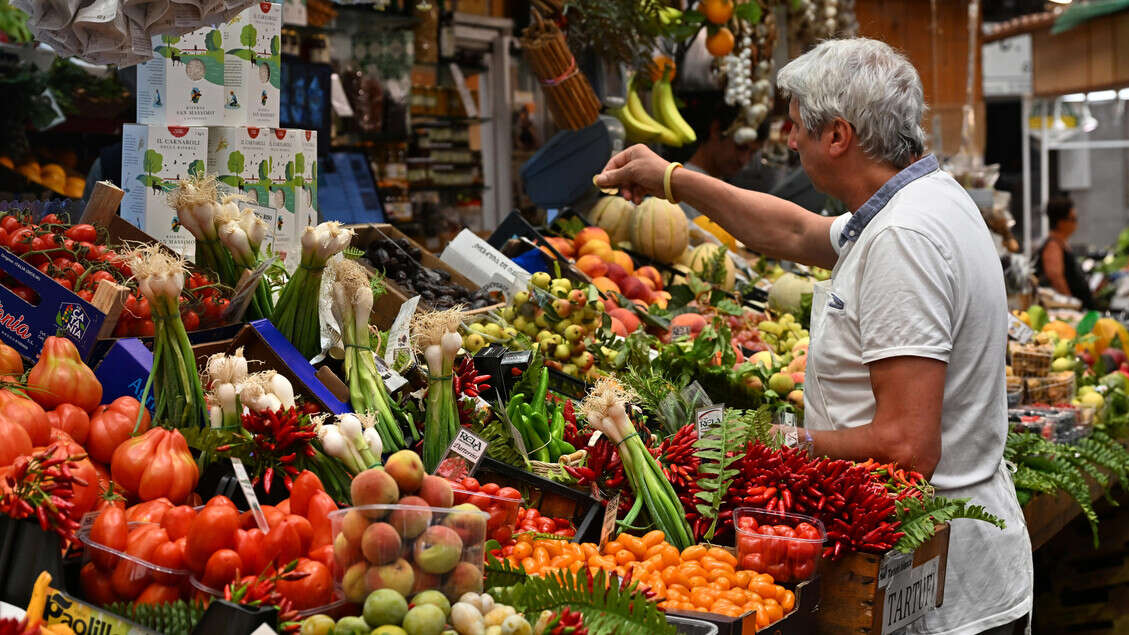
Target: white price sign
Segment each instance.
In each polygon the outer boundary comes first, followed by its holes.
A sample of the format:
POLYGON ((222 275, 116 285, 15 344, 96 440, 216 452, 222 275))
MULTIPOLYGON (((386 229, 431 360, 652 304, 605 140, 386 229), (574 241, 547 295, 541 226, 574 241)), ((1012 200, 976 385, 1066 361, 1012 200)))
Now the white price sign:
POLYGON ((1013 339, 1025 344, 1031 340, 1035 333, 1028 325, 1012 314, 1008 312, 1008 336, 1013 339))
MULTIPOLYGON (((884 598, 882 634, 892 633, 918 620, 935 607, 936 601, 940 558, 937 556, 919 566, 901 570, 887 579, 884 598)), ((912 554, 909 561, 912 565, 912 554)))
POLYGON ((234 457, 231 460, 236 479, 239 484, 250 507, 254 518, 259 529, 265 533, 269 531, 269 525, 261 506, 258 501, 252 484, 241 459, 234 457))
POLYGON ((607 501, 601 531, 600 545, 602 549, 614 531, 619 506, 620 496, 617 492, 611 499, 607 501))
POLYGON ((699 439, 704 438, 710 428, 721 422, 723 418, 724 404, 722 403, 700 408, 696 412, 696 426, 699 439))
POLYGON ((458 480, 472 475, 485 454, 488 444, 485 440, 461 426, 448 447, 434 473, 450 480, 458 480))
POLYGON ((406 349, 411 352, 409 325, 421 298, 417 295, 407 300, 402 304, 396 317, 389 331, 389 339, 385 348, 384 360, 389 367, 394 366, 395 357, 399 350, 406 349))
POLYGON ((387 390, 391 394, 408 384, 408 380, 393 369, 389 367, 385 360, 381 358, 374 353, 374 364, 377 370, 380 374, 387 390))

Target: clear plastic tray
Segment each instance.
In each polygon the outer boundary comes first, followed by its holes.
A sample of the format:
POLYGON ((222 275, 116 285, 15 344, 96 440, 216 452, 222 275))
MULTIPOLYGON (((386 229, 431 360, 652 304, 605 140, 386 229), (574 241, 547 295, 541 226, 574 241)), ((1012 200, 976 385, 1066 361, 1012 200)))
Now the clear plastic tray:
MULTIPOLYGON (((348 604, 340 591, 336 591, 333 601, 324 605, 303 610, 297 612, 298 618, 303 619, 310 616, 318 614, 326 614, 336 619, 340 610, 348 604)), ((222 590, 213 588, 203 583, 193 576, 190 576, 189 581, 191 586, 201 594, 215 598, 223 598, 224 594, 222 590)))
POLYGON ((682 617, 673 615, 666 615, 667 623, 674 625, 680 635, 718 635, 719 630, 717 625, 707 621, 682 617))
POLYGON ((738 569, 748 569, 771 575, 777 583, 797 583, 814 577, 822 560, 823 545, 826 534, 824 526, 818 519, 809 516, 742 506, 734 511, 733 520, 736 534, 738 569), (749 518, 759 526, 786 526, 793 529, 801 523, 808 523, 818 531, 819 539, 766 535, 744 527, 749 518))
POLYGON ((525 503, 523 498, 507 498, 496 495, 486 494, 482 492, 472 492, 453 486, 454 504, 470 503, 489 515, 486 535, 488 539, 492 538, 502 543, 515 531, 521 506, 525 503), (498 531, 504 528, 509 528, 509 535, 500 535, 498 531))
MULTIPOLYGON (((155 582, 169 586, 181 585, 188 579, 190 571, 181 569, 171 569, 159 566, 145 560, 102 544, 92 539, 90 535, 97 513, 92 512, 85 515, 79 528, 76 533, 76 537, 84 546, 82 562, 83 566, 95 560, 95 553, 104 554, 113 564, 113 568, 110 572, 98 567, 108 576, 113 574, 118 584, 116 590, 120 594, 120 588, 137 589, 138 594, 149 584, 155 582)), ((133 522, 128 524, 130 531, 144 525, 156 525, 156 523, 133 522)), ((136 596, 129 598, 122 597, 123 600, 134 600, 136 596)))

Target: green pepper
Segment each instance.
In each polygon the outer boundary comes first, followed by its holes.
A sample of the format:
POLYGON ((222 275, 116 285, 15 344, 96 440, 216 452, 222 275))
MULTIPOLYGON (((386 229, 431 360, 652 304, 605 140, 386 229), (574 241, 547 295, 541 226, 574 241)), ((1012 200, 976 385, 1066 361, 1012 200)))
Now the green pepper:
POLYGON ((524 403, 525 393, 517 393, 512 395, 506 407, 506 413, 511 422, 516 416, 518 407, 524 403))
POLYGON ((546 399, 548 384, 549 373, 547 368, 542 366, 538 384, 537 390, 532 399, 531 403, 538 413, 545 417, 546 411, 546 399))

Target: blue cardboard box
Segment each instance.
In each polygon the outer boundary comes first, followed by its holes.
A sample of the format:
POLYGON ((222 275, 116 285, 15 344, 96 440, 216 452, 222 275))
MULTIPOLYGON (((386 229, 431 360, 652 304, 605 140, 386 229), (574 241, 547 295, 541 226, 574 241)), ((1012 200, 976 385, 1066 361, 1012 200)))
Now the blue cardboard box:
MULTIPOLYGON (((115 341, 95 370, 95 375, 102 385, 103 391, 103 403, 108 403, 122 396, 128 396, 140 400, 152 368, 153 354, 139 338, 123 338, 115 341)), ((151 389, 144 406, 152 413, 155 404, 153 393, 151 389)))
POLYGON ((63 336, 73 341, 80 355, 85 359, 93 347, 106 315, 5 248, 0 250, 0 271, 38 293, 38 304, 31 304, 0 284, 0 339, 28 359, 34 361, 38 359, 47 336, 63 336))

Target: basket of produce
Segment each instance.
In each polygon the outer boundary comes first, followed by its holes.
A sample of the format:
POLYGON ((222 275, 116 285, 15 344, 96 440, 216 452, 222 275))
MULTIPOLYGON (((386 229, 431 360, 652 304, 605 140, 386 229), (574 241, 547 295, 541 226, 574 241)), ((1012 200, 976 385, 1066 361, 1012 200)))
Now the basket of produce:
POLYGON ((1009 351, 1013 373, 1020 377, 1045 377, 1050 371, 1054 356, 1054 347, 1049 345, 1027 344, 1016 342, 1009 342, 1009 351))

